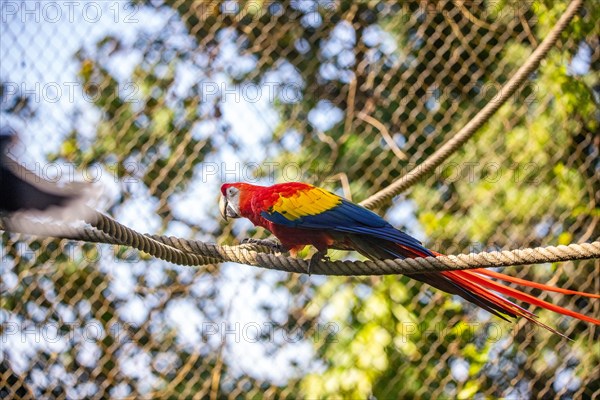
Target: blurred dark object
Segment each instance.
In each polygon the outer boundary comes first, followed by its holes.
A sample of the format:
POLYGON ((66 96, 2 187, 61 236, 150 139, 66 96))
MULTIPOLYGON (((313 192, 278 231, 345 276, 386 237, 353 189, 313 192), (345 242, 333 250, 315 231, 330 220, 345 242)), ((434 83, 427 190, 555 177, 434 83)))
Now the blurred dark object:
POLYGON ((19 212, 44 212, 43 215, 61 219, 81 218, 85 210, 84 204, 91 185, 83 182, 72 182, 62 185, 46 180, 23 166, 8 155, 10 148, 17 136, 13 129, 4 127, 0 129, 0 214, 11 214, 19 212))

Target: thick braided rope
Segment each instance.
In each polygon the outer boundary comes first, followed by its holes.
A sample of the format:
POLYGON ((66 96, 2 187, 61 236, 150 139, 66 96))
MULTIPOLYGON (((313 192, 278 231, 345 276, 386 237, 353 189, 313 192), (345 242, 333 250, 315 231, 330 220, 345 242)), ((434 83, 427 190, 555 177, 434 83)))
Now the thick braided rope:
MULTIPOLYGON (((496 267, 597 258, 600 258, 600 241, 589 244, 574 244, 567 246, 528 249, 454 256, 433 257, 399 260, 365 261, 322 261, 311 264, 311 273, 326 275, 367 275, 408 274, 418 272, 438 272, 444 270, 496 267)), ((265 268, 300 273, 306 272, 308 268, 308 261, 274 254, 268 247, 252 244, 245 244, 237 246, 225 246, 180 238, 155 235, 143 235, 121 224, 109 217, 99 214, 104 224, 95 226, 111 236, 123 237, 122 230, 136 239, 135 244, 147 239, 164 246, 164 253, 175 252, 205 256, 206 260, 190 261, 184 265, 202 265, 219 262, 228 261, 258 266, 265 268), (110 226, 110 231, 104 228, 110 226)), ((166 257, 158 257, 169 261, 166 257)))
MULTIPOLYGON (((444 271, 521 265, 600 258, 600 240, 592 243, 575 244, 511 250, 433 257, 411 259, 352 261, 320 261, 311 263, 311 273, 319 275, 331 275, 348 276, 428 273, 444 271)), ((248 244, 237 246, 224 246, 196 241, 174 238, 167 238, 166 242, 173 244, 179 248, 186 247, 193 251, 201 251, 221 260, 246 264, 274 270, 279 270, 289 272, 306 273, 309 264, 307 260, 286 257, 273 253, 269 254, 264 247, 248 244)))
MULTIPOLYGON (((270 249, 252 244, 246 244, 238 246, 226 246, 172 237, 143 235, 113 220, 109 217, 104 216, 94 221, 100 231, 93 228, 74 228, 66 233, 61 226, 61 237, 70 239, 117 244, 128 244, 133 243, 135 248, 167 261, 190 266, 198 266, 227 261, 252 265, 270 269, 290 272, 305 273, 308 267, 308 261, 269 253, 270 249), (155 250, 161 248, 160 253, 155 250)), ((589 243, 521 249, 497 252, 499 251, 424 258, 369 261, 319 261, 311 264, 311 273, 322 275, 340 275, 349 276, 427 273, 456 270, 521 265, 600 258, 600 241, 589 243)), ((20 230, 40 234, 34 224, 29 225, 18 225, 20 230)), ((45 223, 42 227, 48 232, 52 232, 45 223)))
MULTIPOLYGON (((566 246, 555 246, 520 249, 508 251, 499 251, 424 258, 366 261, 338 261, 330 262, 322 261, 311 264, 311 273, 322 275, 338 275, 347 276, 404 274, 424 273, 494 267, 502 267, 564 261, 600 258, 600 240, 592 243, 574 244, 566 246)), ((266 254, 257 254, 257 266, 291 272, 306 272, 308 261, 266 254)))
POLYGON ((52 237, 71 240, 79 240, 88 242, 130 246, 162 260, 182 265, 204 265, 219 262, 223 260, 202 256, 203 253, 195 254, 177 249, 156 241, 149 236, 140 233, 99 212, 93 211, 87 222, 91 224, 93 228, 85 227, 73 227, 62 224, 52 224, 35 222, 24 218, 5 220, 0 220, 0 230, 7 230, 12 232, 30 234, 38 236, 52 237))
POLYGON ((0 230, 16 233, 20 233, 42 237, 51 237, 60 239, 75 240, 79 240, 94 243, 100 243, 118 245, 120 244, 127 245, 127 244, 101 231, 91 228, 74 227, 61 224, 52 224, 36 222, 25 218, 14 219, 12 218, 0 218, 0 230))
POLYGON ((180 250, 164 244, 155 240, 151 237, 140 233, 119 223, 113 219, 99 212, 95 212, 94 214, 87 222, 97 229, 109 236, 116 239, 120 244, 128 245, 151 255, 157 258, 180 265, 201 265, 212 264, 220 261, 220 260, 204 256, 205 253, 193 253, 180 250))
POLYGON ((487 122, 498 109, 511 98, 516 91, 539 66, 542 60, 555 44, 559 37, 577 13, 582 4, 582 0, 573 0, 559 20, 547 36, 514 75, 501 89, 498 97, 491 100, 458 132, 447 142, 422 163, 388 186, 361 202, 360 205, 372 209, 383 205, 395 196, 409 188, 422 178, 432 172, 454 153, 477 132, 480 127, 487 122))

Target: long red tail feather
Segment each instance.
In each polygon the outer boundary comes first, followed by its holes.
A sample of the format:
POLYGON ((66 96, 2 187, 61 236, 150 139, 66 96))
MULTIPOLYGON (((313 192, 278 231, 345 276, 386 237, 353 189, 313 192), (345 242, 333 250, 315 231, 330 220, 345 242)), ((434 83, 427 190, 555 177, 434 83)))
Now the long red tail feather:
POLYGON ((600 320, 576 312, 553 304, 537 298, 531 295, 483 277, 476 272, 466 270, 464 271, 454 271, 454 272, 466 275, 474 282, 484 286, 495 291, 514 298, 549 310, 555 312, 589 322, 600 325, 600 320))
POLYGON ((461 274, 455 274, 455 272, 463 272, 459 271, 452 272, 448 271, 448 278, 454 282, 464 287, 469 289, 480 296, 494 303, 505 312, 515 316, 520 316, 525 318, 531 322, 565 338, 566 336, 554 329, 536 319, 538 317, 529 311, 505 298, 476 284, 461 274))
POLYGON ((543 284, 519 278, 513 277, 500 273, 491 270, 483 269, 474 269, 477 273, 489 276, 494 278, 521 285, 548 291, 556 292, 568 295, 576 295, 588 297, 593 298, 600 298, 600 294, 594 294, 590 293, 571 290, 543 284))
MULTIPOLYGON (((535 315, 518 305, 500 295, 500 294, 555 312, 595 324, 600 326, 600 320, 553 304, 526 293, 493 280, 491 278, 508 282, 527 287, 569 295, 577 295, 592 298, 600 298, 600 295, 560 288, 509 276, 501 273, 485 269, 474 269, 472 270, 448 271, 441 272, 445 277, 465 289, 495 304, 499 309, 509 314, 521 316, 556 333, 560 333, 535 319, 535 315)), ((443 255, 433 251, 436 256, 443 255)))

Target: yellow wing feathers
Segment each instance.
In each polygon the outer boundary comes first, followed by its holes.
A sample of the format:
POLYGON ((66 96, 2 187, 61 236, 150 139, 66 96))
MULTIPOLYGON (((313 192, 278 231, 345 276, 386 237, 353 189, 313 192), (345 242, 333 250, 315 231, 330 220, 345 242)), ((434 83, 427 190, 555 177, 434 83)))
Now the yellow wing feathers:
POLYGON ((297 191, 288 197, 281 196, 274 204, 272 208, 272 212, 278 212, 284 216, 287 220, 294 220, 306 216, 320 214, 338 205, 343 201, 340 197, 319 188, 314 187, 309 189, 297 191))

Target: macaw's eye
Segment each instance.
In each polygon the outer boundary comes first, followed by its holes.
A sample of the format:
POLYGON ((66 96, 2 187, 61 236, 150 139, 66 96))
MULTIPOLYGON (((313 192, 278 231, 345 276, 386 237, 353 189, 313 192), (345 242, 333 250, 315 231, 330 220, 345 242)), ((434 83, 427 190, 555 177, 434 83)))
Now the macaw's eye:
POLYGON ((227 190, 227 194, 230 196, 232 196, 236 194, 237 192, 237 188, 233 187, 229 187, 227 190))

